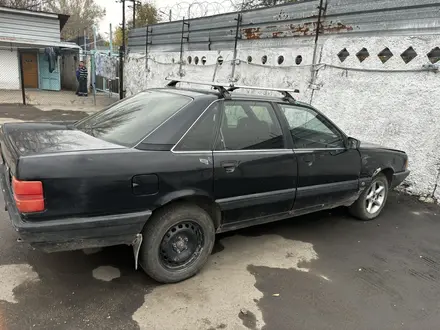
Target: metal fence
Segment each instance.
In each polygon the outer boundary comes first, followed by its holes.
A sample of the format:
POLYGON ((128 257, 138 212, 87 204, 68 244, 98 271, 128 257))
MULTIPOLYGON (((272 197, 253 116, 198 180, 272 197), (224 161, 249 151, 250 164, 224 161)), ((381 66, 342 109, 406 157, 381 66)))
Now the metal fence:
POLYGON ((272 7, 198 18, 154 24, 132 30, 129 34, 128 48, 130 52, 141 53, 158 51, 163 52, 234 49, 237 38, 242 43, 248 40, 278 40, 286 37, 299 38, 314 38, 319 34, 321 38, 330 35, 373 35, 385 31, 389 34, 406 35, 410 32, 412 36, 436 29, 440 32, 440 0, 404 0, 400 1, 392 0, 373 1, 353 0, 310 0, 272 7))
POLYGON ((95 87, 97 92, 100 93, 102 92, 107 94, 109 98, 119 96, 120 88, 120 65, 121 59, 119 53, 107 53, 96 53, 96 56, 101 55, 108 58, 110 60, 107 64, 105 70, 95 70, 95 87))

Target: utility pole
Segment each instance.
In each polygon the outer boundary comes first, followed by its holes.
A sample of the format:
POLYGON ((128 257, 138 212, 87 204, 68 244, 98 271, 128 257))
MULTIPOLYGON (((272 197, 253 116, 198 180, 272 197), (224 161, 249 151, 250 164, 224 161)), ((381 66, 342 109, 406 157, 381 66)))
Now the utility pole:
POLYGON ((122 48, 125 53, 126 44, 125 39, 126 29, 126 25, 125 8, 125 2, 131 0, 119 0, 115 2, 117 2, 122 3, 122 48))
POLYGON ((141 3, 136 0, 124 0, 126 1, 133 2, 133 6, 129 6, 127 7, 132 8, 132 16, 133 14, 132 21, 132 27, 133 29, 136 28, 136 4, 141 5, 141 3))
POLYGON ((125 48, 126 44, 125 39, 125 31, 126 27, 125 22, 125 0, 121 0, 122 4, 122 50, 125 54, 125 48))
POLYGON ((125 95, 124 90, 124 67, 125 49, 126 45, 125 38, 125 30, 126 26, 125 21, 125 1, 127 0, 119 0, 122 4, 122 45, 119 49, 119 89, 120 99, 123 99, 125 95))
POLYGON ((136 28, 136 0, 133 0, 133 8, 132 6, 133 10, 133 29, 136 28))

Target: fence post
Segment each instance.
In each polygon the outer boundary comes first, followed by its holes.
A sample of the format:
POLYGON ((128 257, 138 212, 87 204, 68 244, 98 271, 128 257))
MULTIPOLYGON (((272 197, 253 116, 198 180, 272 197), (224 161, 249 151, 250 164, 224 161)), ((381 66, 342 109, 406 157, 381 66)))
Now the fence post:
POLYGON ((179 75, 181 78, 184 74, 183 73, 183 42, 184 38, 188 43, 189 41, 189 32, 190 22, 185 22, 185 17, 183 17, 182 20, 181 40, 180 45, 180 52, 179 71, 179 75), (184 30, 186 24, 188 27, 188 36, 186 37, 184 37, 184 30))
POLYGON ((232 70, 230 82, 235 82, 235 73, 237 58, 237 46, 239 37, 240 27, 242 19, 242 17, 241 13, 239 13, 236 19, 237 21, 235 37, 234 50, 233 57, 232 70))
POLYGON ((120 46, 119 51, 119 91, 120 99, 123 99, 124 97, 124 76, 123 78, 124 70, 124 46, 120 46))
POLYGON ((320 0, 319 6, 318 9, 319 9, 317 22, 316 24, 316 28, 314 46, 314 47, 311 70, 311 79, 310 84, 312 87, 315 83, 316 77, 316 72, 315 68, 316 68, 318 44, 319 35, 321 27, 323 17, 326 13, 327 5, 327 0, 326 1, 324 7, 324 0, 320 0))
POLYGON ((95 55, 96 51, 94 50, 92 51, 91 52, 91 76, 93 92, 94 104, 96 107, 96 70, 95 55))
POLYGON ((22 99, 23 105, 26 105, 25 88, 24 83, 24 79, 23 62, 23 56, 22 52, 19 52, 19 60, 20 76, 20 80, 22 95, 22 99))

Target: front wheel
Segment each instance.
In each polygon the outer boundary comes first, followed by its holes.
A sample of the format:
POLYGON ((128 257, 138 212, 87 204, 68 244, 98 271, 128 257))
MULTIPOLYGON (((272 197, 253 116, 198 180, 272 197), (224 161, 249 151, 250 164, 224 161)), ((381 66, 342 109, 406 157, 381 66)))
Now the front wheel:
POLYGON ((357 201, 349 207, 350 213, 354 216, 360 219, 365 221, 372 220, 379 216, 386 203, 388 195, 388 191, 389 187, 388 181, 384 174, 378 174, 372 181, 369 187, 365 189, 363 193, 359 197, 357 201))
POLYGON ((215 230, 213 222, 208 214, 202 209, 194 205, 182 204, 177 204, 158 211, 147 223, 143 231, 144 242, 141 247, 140 254, 140 264, 146 273, 151 277, 161 283, 173 283, 182 281, 193 276, 203 267, 212 251, 215 238, 215 230))

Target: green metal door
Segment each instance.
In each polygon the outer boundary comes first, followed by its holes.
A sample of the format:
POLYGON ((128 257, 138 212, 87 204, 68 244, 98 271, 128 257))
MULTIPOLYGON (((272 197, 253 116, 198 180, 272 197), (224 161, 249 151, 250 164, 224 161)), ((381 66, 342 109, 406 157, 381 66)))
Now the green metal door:
POLYGON ((49 60, 47 55, 43 53, 39 53, 39 88, 43 90, 50 90, 57 91, 61 90, 60 71, 60 64, 58 59, 55 65, 55 70, 52 72, 49 71, 49 60))

